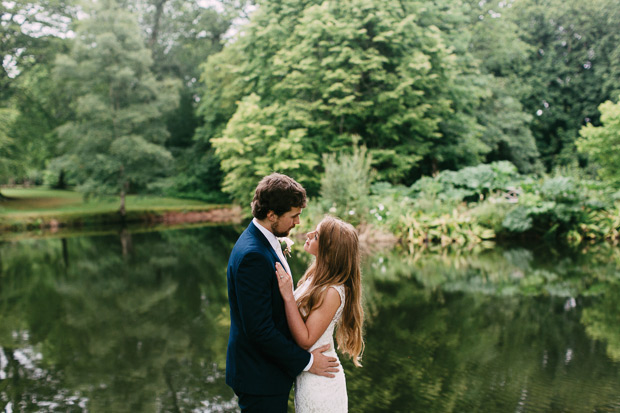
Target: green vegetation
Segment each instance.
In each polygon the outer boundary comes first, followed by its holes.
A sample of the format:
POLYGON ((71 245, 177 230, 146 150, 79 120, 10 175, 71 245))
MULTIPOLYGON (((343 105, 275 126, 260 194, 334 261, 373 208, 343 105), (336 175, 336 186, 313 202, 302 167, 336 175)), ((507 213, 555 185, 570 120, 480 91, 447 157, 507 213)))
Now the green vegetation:
POLYGON ((88 196, 95 194, 120 194, 120 215, 126 215, 125 196, 130 190, 130 184, 140 190, 159 178, 166 176, 172 162, 172 155, 163 145, 169 134, 162 116, 176 108, 179 99, 176 82, 169 80, 158 81, 150 69, 152 65, 151 53, 143 43, 139 26, 134 16, 124 10, 113 1, 103 1, 89 11, 92 17, 80 22, 71 55, 58 55, 54 72, 57 80, 73 95, 75 120, 66 123, 57 129, 64 155, 56 160, 56 165, 81 185, 77 188, 88 196))
POLYGON ((597 182, 558 175, 539 178, 519 174, 516 167, 507 161, 503 161, 464 168, 458 171, 443 171, 433 178, 427 177, 421 178, 409 187, 380 182, 365 186, 359 182, 371 182, 374 171, 367 167, 372 159, 359 149, 349 155, 343 154, 336 160, 330 157, 322 183, 322 197, 311 202, 306 220, 310 226, 319 221, 322 214, 331 213, 361 226, 372 225, 378 232, 382 230, 394 234, 407 246, 437 243, 443 245, 455 244, 464 245, 488 240, 533 238, 577 243, 587 240, 619 240, 620 236, 620 194, 597 182))
POLYGON ((203 74, 206 86, 201 109, 207 122, 197 138, 213 143, 225 174, 223 189, 245 204, 257 179, 266 171, 275 170, 297 176, 314 196, 319 194, 324 165, 314 166, 326 153, 343 152, 356 139, 368 149, 379 180, 410 187, 417 179, 444 171, 503 160, 511 161, 521 173, 535 174, 536 178, 562 167, 588 164, 587 159, 577 154, 574 143, 580 127, 587 122, 599 123, 599 112, 591 102, 611 98, 620 85, 613 75, 618 48, 616 31, 611 28, 620 16, 611 11, 613 1, 600 0, 584 14, 578 1, 513 2, 482 2, 406 1, 392 4, 355 0, 336 3, 286 1, 261 3, 243 32, 220 53, 209 58, 203 74), (609 26, 608 36, 599 28, 609 26))
MULTIPOLYGON (((1 210, 7 214, 14 214, 36 212, 95 212, 114 211, 116 205, 113 197, 84 201, 82 195, 78 192, 66 190, 57 190, 41 188, 24 189, 16 188, 2 189, 5 194, 13 199, 0 205, 1 210)), ((134 196, 128 196, 127 206, 128 210, 150 208, 189 207, 206 207, 205 202, 148 196, 134 196)))
MULTIPOLYGON (((109 224, 140 222, 156 222, 165 214, 181 214, 189 212, 204 212, 229 206, 213 204, 207 204, 201 201, 197 201, 149 196, 143 196, 131 195, 127 197, 126 204, 127 213, 124 217, 119 214, 117 201, 115 197, 92 198, 85 201, 80 193, 66 190, 56 190, 40 188, 24 189, 6 188, 2 191, 9 199, 0 204, 0 230, 23 230, 48 227, 74 227, 93 226, 109 224)), ((233 220, 237 218, 234 212, 230 212, 230 216, 233 220)))
POLYGON ((482 239, 521 236, 572 240, 616 238, 618 206, 612 192, 618 189, 618 162, 612 149, 617 145, 617 99, 620 94, 620 13, 615 0, 593 0, 586 9, 579 0, 476 1, 404 0, 399 2, 298 0, 197 2, 178 0, 107 0, 88 5, 75 0, 60 2, 17 0, 3 5, 1 29, 3 65, 0 74, 0 184, 45 184, 58 188, 74 187, 86 195, 117 195, 122 216, 125 195, 149 195, 248 205, 258 179, 274 170, 291 175, 306 187, 318 214, 331 211, 359 225, 376 224, 410 242, 468 242, 482 239))
POLYGON ((617 156, 620 149, 620 102, 615 103, 608 101, 598 106, 601 113, 601 126, 596 127, 591 124, 587 125, 580 131, 582 138, 577 141, 577 145, 580 151, 589 154, 591 158, 595 160, 600 167, 599 173, 603 180, 612 183, 616 188, 620 187, 620 157, 617 156))

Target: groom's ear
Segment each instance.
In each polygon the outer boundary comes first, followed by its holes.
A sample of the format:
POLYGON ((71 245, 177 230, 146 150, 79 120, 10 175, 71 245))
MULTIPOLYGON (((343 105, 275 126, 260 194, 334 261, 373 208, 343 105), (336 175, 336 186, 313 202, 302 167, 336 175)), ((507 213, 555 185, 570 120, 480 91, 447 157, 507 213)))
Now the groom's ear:
POLYGON ((267 214, 267 218, 270 222, 274 222, 277 221, 278 217, 273 210, 270 210, 267 214))

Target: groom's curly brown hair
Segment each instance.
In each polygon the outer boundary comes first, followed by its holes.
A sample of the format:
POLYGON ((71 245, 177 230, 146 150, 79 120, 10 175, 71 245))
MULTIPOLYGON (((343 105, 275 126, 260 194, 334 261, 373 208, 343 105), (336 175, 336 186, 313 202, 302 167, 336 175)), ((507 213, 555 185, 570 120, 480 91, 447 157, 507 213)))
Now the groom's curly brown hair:
POLYGON ((289 176, 277 173, 273 173, 263 178, 257 186, 251 206, 253 216, 260 220, 265 219, 269 211, 273 211, 278 216, 290 211, 293 207, 302 208, 306 208, 306 191, 301 185, 289 176))

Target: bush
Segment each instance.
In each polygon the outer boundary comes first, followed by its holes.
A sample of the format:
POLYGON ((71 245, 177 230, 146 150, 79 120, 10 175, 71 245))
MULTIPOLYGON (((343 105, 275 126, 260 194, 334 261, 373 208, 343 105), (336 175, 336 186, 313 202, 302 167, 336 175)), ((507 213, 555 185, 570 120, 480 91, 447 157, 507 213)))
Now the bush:
POLYGON ((316 223, 324 213, 329 212, 355 224, 365 223, 388 230, 406 245, 427 244, 469 244, 499 237, 531 236, 536 238, 557 239, 577 243, 585 239, 618 239, 620 235, 620 201, 617 194, 598 182, 577 177, 555 176, 541 180, 531 176, 519 176, 511 163, 503 162, 466 168, 459 171, 445 171, 434 177, 423 177, 410 187, 396 186, 386 182, 376 182, 369 186, 373 173, 370 168, 370 158, 360 149, 352 155, 326 156, 326 174, 323 179, 323 199, 309 205, 308 212, 316 223))
POLYGON ((480 201, 496 191, 505 191, 513 187, 520 178, 516 167, 506 160, 493 163, 464 168, 458 171, 443 171, 433 178, 424 177, 414 183, 411 188, 411 195, 416 198, 425 198, 438 199, 445 202, 480 201))
POLYGON ((321 193, 322 203, 331 214, 347 220, 354 224, 358 224, 368 219, 370 187, 376 173, 371 167, 372 157, 365 146, 359 147, 355 146, 351 154, 323 154, 325 172, 321 180, 321 193))

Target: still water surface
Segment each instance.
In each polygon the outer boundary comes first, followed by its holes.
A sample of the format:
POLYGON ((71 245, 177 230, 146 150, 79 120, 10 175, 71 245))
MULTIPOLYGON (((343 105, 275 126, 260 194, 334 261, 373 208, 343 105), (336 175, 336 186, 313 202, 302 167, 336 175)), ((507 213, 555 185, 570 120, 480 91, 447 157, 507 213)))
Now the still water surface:
MULTIPOLYGON (((364 282, 368 321, 363 368, 356 368, 342 357, 348 383, 351 412, 620 412, 620 249, 606 244, 586 250, 558 250, 548 246, 478 248, 471 251, 384 252, 365 257, 364 282)), ((228 254, 243 227, 221 226, 143 233, 134 233, 0 242, 0 411, 8 412, 237 412, 234 395, 224 382, 225 357, 229 326, 225 274, 228 254)), ((308 258, 298 247, 290 263, 297 279, 309 263, 308 258)))

